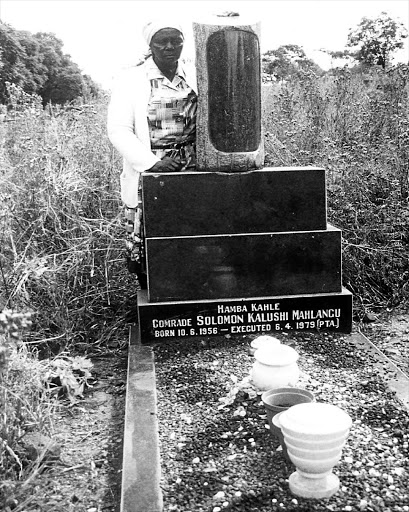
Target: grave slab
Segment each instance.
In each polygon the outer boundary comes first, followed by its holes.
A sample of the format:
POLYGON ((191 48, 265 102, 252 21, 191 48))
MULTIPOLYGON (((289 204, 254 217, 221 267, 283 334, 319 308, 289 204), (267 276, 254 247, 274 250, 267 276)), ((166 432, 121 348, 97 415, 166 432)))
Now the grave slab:
POLYGON ((192 336, 250 334, 273 334, 283 331, 306 331, 311 330, 334 331, 350 333, 352 328, 352 294, 344 288, 341 293, 329 294, 315 294, 298 296, 256 297, 244 299, 237 299, 190 301, 179 301, 152 303, 147 300, 147 294, 145 290, 138 292, 138 321, 141 340, 143 344, 192 336))
POLYGON ((146 239, 146 255, 148 279, 148 295, 150 303, 166 300, 188 300, 253 297, 258 296, 293 295, 308 293, 336 293, 341 291, 341 231, 329 225, 328 230, 318 231, 190 237, 156 238, 146 239))
POLYGON ((326 186, 324 169, 311 167, 303 168, 270 168, 244 173, 222 173, 204 172, 153 174, 143 172, 142 180, 145 233, 146 238, 249 233, 259 233, 316 230, 325 230, 327 225, 326 206, 326 186))
MULTIPOLYGON (((140 367, 136 362, 147 364, 142 380, 150 384, 137 387, 146 387, 153 393, 155 378, 155 367, 151 347, 141 347, 138 330, 136 325, 130 325, 130 333, 128 379, 126 403, 122 496, 120 512, 162 512, 163 508, 162 494, 159 486, 160 462, 160 453, 158 441, 157 408, 157 400, 153 400, 149 407, 150 415, 156 418, 154 422, 145 422, 146 416, 139 414, 135 406, 135 382, 140 381, 140 367), (144 430, 144 439, 150 441, 144 443, 139 435, 144 430), (151 480, 147 477, 152 474, 156 475, 151 480), (140 474, 145 474, 147 478, 140 478, 140 474), (140 468, 135 472, 136 466, 140 468)), ((367 356, 368 366, 373 368, 373 372, 380 375, 387 387, 393 391, 404 406, 409 410, 409 379, 387 356, 380 352, 370 340, 360 333, 353 333, 346 341, 351 341, 367 356)))
POLYGON ((397 367, 395 363, 382 353, 367 337, 360 333, 353 333, 351 337, 355 345, 362 350, 362 352, 366 354, 375 374, 380 376, 391 391, 393 391, 405 407, 409 410, 409 377, 397 367))

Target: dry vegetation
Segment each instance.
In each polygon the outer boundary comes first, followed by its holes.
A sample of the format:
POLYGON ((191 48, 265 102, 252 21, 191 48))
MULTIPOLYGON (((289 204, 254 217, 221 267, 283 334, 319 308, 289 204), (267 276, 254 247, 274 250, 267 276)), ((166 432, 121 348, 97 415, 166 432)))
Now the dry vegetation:
POLYGON ((0 310, 4 310, 0 325, 0 424, 1 442, 0 465, 0 509, 4 509, 8 495, 13 495, 15 481, 25 482, 39 471, 39 465, 30 459, 24 441, 30 432, 51 433, 53 426, 53 412, 58 403, 56 397, 63 397, 69 406, 80 397, 90 373, 89 353, 103 353, 119 330, 122 338, 127 301, 136 291, 125 271, 122 252, 120 200, 118 195, 119 159, 114 153, 105 133, 106 99, 98 104, 63 107, 43 110, 39 98, 29 96, 12 86, 11 95, 13 106, 4 122, 0 123, 0 173, 0 310))
MULTIPOLYGON (((124 270, 118 177, 121 163, 108 141, 105 128, 107 98, 93 104, 42 109, 40 101, 13 87, 11 93, 13 107, 0 127, 0 310, 7 310, 0 325, 0 403, 1 407, 0 504, 2 510, 15 483, 27 480, 40 467, 27 459, 22 441, 29 431, 51 432, 56 395, 76 399, 88 374, 87 355, 104 351, 126 320, 127 306, 135 292, 135 284, 124 270), (30 313, 30 326, 22 325, 29 320, 23 313, 30 313)), ((409 273, 408 245, 409 240, 408 177, 409 168, 408 67, 402 65, 385 72, 377 69, 355 72, 344 69, 319 78, 311 75, 263 88, 263 112, 267 166, 321 166, 327 169, 329 221, 343 230, 343 260, 344 284, 354 293, 357 318, 377 309, 407 306, 409 273)))
POLYGON ((355 293, 357 312, 387 306, 394 307, 405 304, 408 299, 409 264, 408 260, 409 236, 409 210, 408 206, 409 174, 408 66, 401 65, 385 72, 372 67, 365 72, 343 69, 319 78, 310 76, 268 89, 264 109, 267 161, 274 165, 315 165, 324 167, 327 171, 329 221, 343 230, 343 244, 344 284, 355 293))

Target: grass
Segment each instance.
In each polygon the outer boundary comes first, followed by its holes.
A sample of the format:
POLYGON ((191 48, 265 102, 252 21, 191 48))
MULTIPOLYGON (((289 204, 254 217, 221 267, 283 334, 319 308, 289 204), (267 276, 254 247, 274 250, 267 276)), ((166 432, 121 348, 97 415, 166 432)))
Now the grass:
POLYGON ((40 461, 31 461, 28 452, 23 448, 24 438, 30 432, 37 432, 43 434, 49 434, 52 428, 52 424, 55 402, 47 395, 43 380, 44 367, 41 361, 22 344, 19 338, 19 331, 28 326, 29 318, 26 314, 19 314, 4 310, 0 315, 0 409, 1 413, 0 422, 0 505, 2 510, 11 510, 6 506, 12 506, 17 482, 25 482, 36 474, 40 465, 40 461))
POLYGON ((107 335, 106 322, 112 320, 124 288, 121 230, 121 207, 118 194, 118 184, 120 163, 105 135, 106 99, 99 104, 43 111, 39 105, 28 113, 21 114, 16 108, 14 119, 2 126, 5 142, 1 157, 3 170, 1 195, 5 202, 1 225, 2 305, 11 308, 28 308, 34 312, 30 342, 48 340, 46 345, 63 349, 98 342, 107 335))
MULTIPOLYGON (((42 378, 46 369, 55 378, 63 365, 71 379, 70 354, 86 356, 98 350, 103 351, 125 320, 127 307, 135 292, 135 282, 124 269, 119 182, 121 160, 108 141, 105 128, 108 97, 102 98, 97 102, 43 109, 38 98, 24 94, 19 88, 10 86, 13 107, 6 122, 0 124, 0 310, 9 309, 11 315, 0 330, 0 361, 4 361, 0 384, 2 404, 8 404, 0 419, 1 445, 0 480, 7 483, 27 478, 31 467, 16 448, 25 434, 34 428, 51 432, 55 393, 48 393, 50 380, 42 378), (15 324, 16 314, 30 313, 31 325, 15 324), (65 363, 53 364, 60 354, 65 363)), ((319 77, 307 75, 263 88, 263 122, 265 134, 266 166, 322 166, 327 170, 328 220, 343 231, 343 283, 354 293, 356 313, 360 314, 381 307, 407 306, 409 274, 408 246, 409 242, 408 176, 409 168, 408 67, 401 65, 386 72, 376 69, 359 72, 343 69, 319 77)))

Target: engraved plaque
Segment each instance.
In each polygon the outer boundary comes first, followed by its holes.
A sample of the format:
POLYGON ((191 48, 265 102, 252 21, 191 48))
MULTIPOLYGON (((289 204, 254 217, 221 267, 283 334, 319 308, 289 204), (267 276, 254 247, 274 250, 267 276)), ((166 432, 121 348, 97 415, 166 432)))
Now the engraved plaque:
POLYGON ((142 343, 157 342, 185 337, 228 335, 257 335, 296 331, 335 331, 349 333, 352 329, 352 294, 345 288, 339 293, 292 296, 258 297, 243 299, 230 299, 210 301, 170 302, 154 304, 147 302, 146 291, 138 292, 138 320, 142 343))

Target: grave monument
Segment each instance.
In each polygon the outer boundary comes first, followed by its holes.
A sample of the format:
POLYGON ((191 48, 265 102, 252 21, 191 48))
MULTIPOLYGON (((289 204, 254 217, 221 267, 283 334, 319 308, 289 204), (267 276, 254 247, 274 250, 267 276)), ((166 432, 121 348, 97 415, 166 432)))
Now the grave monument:
POLYGON ((315 167, 265 167, 261 116, 260 24, 246 21, 239 16, 213 18, 208 22, 194 23, 198 80, 197 172, 145 173, 141 175, 147 279, 147 290, 138 291, 138 321, 141 343, 147 343, 189 336, 240 334, 271 334, 283 331, 316 330, 350 332, 352 324, 352 294, 342 287, 341 231, 327 222, 325 169, 315 167))

